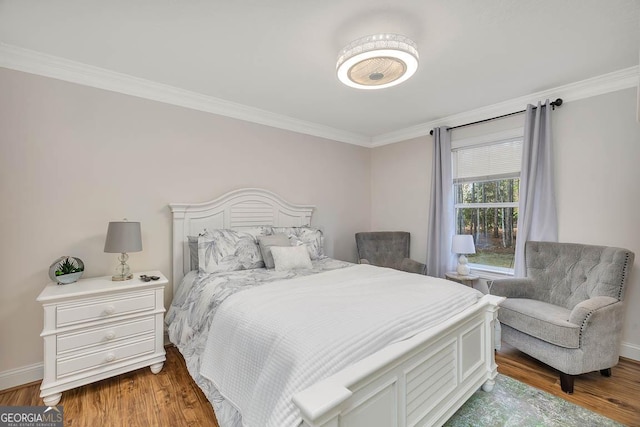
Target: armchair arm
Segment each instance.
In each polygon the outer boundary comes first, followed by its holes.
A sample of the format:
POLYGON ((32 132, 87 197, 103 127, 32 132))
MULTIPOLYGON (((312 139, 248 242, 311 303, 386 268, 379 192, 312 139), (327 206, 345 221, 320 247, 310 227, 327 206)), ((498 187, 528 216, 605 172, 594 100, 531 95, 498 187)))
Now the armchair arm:
POLYGON ((569 317, 569 322, 573 324, 578 325, 583 329, 585 321, 596 311, 603 308, 616 303, 620 301, 615 298, 604 296, 598 296, 583 301, 576 305, 572 310, 569 317))
POLYGON ((425 264, 416 261, 409 258, 404 258, 401 263, 400 269, 407 272, 425 275, 427 274, 427 269, 425 264))
POLYGON ((489 294, 512 298, 531 298, 534 293, 534 281, 529 278, 510 278, 506 279, 500 279, 488 281, 489 294))
POLYGON ((573 374, 610 368, 618 363, 620 343, 621 343, 624 318, 624 307, 622 302, 610 297, 599 296, 584 301, 574 307, 570 314, 569 321, 580 326, 580 348, 585 356, 577 372, 567 372, 573 374))

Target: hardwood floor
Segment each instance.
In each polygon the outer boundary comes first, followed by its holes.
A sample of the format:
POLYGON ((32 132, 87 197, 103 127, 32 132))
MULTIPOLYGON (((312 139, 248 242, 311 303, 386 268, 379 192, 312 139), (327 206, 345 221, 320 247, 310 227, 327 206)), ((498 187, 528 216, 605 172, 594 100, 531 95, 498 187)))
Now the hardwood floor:
MULTIPOLYGON (((129 426, 133 427, 166 426, 189 426, 218 427, 211 405, 189 375, 181 355, 175 347, 169 346, 167 350, 167 360, 162 371, 155 376, 146 368, 65 392, 60 403, 64 408, 65 426, 129 426)), ((573 395, 567 395, 560 390, 559 377, 554 370, 512 348, 505 346, 496 355, 499 372, 604 415, 629 426, 640 426, 640 363, 622 358, 619 365, 612 369, 612 377, 606 378, 597 373, 582 375, 575 380, 575 391, 573 395)), ((11 405, 42 405, 39 395, 40 382, 30 384, 0 392, 0 406, 11 405)))
MULTIPOLYGON (((64 426, 81 427, 152 427, 171 426, 218 427, 212 407, 202 392, 189 375, 183 359, 176 347, 166 346, 167 359, 162 370, 156 375, 146 368, 64 392, 60 404, 64 409, 64 426)), ((31 384, 0 392, 0 405, 43 405, 39 395, 40 381, 31 384)))

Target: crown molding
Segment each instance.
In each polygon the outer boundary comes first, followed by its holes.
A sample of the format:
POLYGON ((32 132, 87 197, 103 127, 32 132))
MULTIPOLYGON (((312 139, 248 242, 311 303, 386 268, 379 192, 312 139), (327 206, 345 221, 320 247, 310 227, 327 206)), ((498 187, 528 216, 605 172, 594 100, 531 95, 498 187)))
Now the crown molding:
POLYGON ((561 98, 565 103, 600 95, 616 91, 639 86, 639 65, 628 68, 531 94, 488 106, 435 120, 373 137, 370 146, 375 147, 381 146, 427 135, 433 128, 441 126, 456 126, 506 114, 524 109, 527 104, 531 103, 536 104, 539 100, 561 98))
POLYGON ((0 42, 0 67, 6 68, 115 92, 233 118, 268 126, 337 141, 368 147, 371 141, 370 137, 278 114, 171 86, 58 57, 0 42))
POLYGON ((455 126, 510 113, 522 109, 529 103, 536 103, 541 99, 561 97, 565 102, 569 102, 637 86, 639 85, 639 67, 635 66, 577 82, 516 98, 510 100, 372 137, 282 115, 167 85, 23 48, 0 42, 0 66, 11 69, 61 80, 214 114, 345 143, 372 148, 427 135, 436 126, 455 126))

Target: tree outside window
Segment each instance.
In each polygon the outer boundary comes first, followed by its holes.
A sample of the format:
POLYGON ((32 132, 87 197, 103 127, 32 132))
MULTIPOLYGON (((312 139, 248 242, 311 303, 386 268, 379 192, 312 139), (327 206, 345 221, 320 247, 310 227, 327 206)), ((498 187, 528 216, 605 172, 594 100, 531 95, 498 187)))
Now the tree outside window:
POLYGON ((470 263, 485 266, 513 269, 517 228, 517 214, 519 182, 519 178, 509 178, 486 181, 476 181, 456 184, 454 189, 456 221, 456 234, 471 234, 474 238, 477 253, 467 256, 470 263))

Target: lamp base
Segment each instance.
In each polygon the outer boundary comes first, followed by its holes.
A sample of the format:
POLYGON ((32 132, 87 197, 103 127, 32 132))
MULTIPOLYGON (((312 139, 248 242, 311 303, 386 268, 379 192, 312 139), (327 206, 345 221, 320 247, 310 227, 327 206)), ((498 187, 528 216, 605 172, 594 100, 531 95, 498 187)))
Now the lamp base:
POLYGON ((457 271, 458 275, 463 276, 468 276, 470 273, 470 268, 468 265, 464 264, 458 264, 457 269, 457 271))
POLYGON ((462 276, 466 276, 470 274, 470 268, 467 263, 468 261, 465 255, 464 254, 460 254, 457 267, 457 273, 462 276))
POLYGON ((127 253, 122 253, 119 257, 120 264, 115 268, 116 274, 112 276, 112 281, 124 281, 129 280, 133 278, 133 276, 130 272, 130 268, 126 262, 129 257, 127 253))

